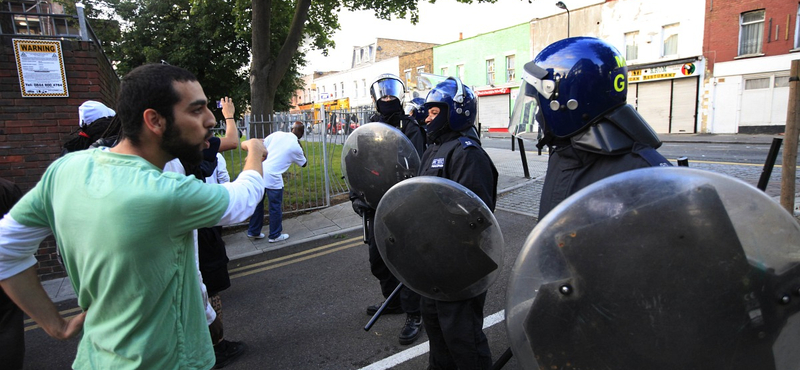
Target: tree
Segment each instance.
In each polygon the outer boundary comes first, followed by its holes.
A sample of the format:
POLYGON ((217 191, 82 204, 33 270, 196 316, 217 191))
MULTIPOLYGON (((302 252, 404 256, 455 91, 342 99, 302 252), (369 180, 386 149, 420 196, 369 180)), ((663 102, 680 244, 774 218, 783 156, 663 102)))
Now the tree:
MULTIPOLYGON (((294 1, 280 0, 260 0, 252 2, 252 58, 250 75, 251 105, 253 113, 264 112, 269 115, 274 109, 273 101, 280 82, 290 69, 292 59, 304 39, 309 40, 314 48, 324 50, 335 45, 330 36, 339 28, 337 13, 343 7, 349 10, 373 9, 377 18, 388 19, 393 15, 402 18, 409 16, 412 23, 418 22, 418 10, 416 1, 391 0, 334 0, 324 1, 298 0, 294 1), (288 3, 294 3, 292 20, 288 27, 288 33, 282 43, 276 43, 271 34, 273 17, 279 7, 284 7, 288 3), (274 52, 274 46, 278 46, 278 52, 274 52)), ((471 2, 471 0, 458 0, 464 2, 471 2)))

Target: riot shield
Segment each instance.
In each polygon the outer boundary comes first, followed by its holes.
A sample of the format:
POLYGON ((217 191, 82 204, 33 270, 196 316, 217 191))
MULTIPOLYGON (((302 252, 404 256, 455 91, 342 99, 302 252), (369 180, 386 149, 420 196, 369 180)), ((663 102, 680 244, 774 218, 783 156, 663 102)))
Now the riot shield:
POLYGON ((709 172, 677 167, 643 169, 626 172, 598 182, 571 196, 542 219, 530 234, 512 270, 507 293, 506 324, 513 352, 524 369, 796 369, 800 361, 797 349, 800 338, 800 226, 783 208, 756 188, 729 177, 709 172))
POLYGON ((451 301, 467 299, 485 292, 497 278, 503 263, 503 237, 494 215, 479 197, 465 187, 451 180, 428 176, 422 176, 401 182, 390 189, 382 199, 376 211, 375 222, 375 236, 379 251, 390 270, 404 284, 417 293, 436 300, 451 301))
POLYGON ((349 188, 354 191, 372 208, 377 208, 380 199, 392 186, 401 181, 417 175, 420 165, 420 158, 413 145, 407 137, 399 130, 387 124, 376 122, 372 122, 361 126, 353 131, 344 143, 341 160, 342 172, 349 188))

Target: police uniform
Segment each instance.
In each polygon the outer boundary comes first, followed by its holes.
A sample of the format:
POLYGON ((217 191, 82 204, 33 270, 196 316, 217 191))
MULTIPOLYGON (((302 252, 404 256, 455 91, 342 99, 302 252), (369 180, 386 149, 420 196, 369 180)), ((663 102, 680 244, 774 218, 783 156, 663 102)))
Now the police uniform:
POLYGON ((574 193, 595 182, 619 173, 635 169, 656 166, 670 166, 669 162, 651 147, 638 143, 627 152, 613 155, 607 154, 599 154, 577 148, 568 140, 555 142, 550 148, 550 155, 544 183, 541 195, 538 219, 540 220, 558 204, 574 193))
MULTIPOLYGON (((486 291, 475 297, 459 301, 440 301, 422 297, 420 306, 424 325, 427 332, 430 344, 429 369, 488 369, 492 366, 491 354, 486 336, 482 331, 486 291)), ((476 138, 465 136, 458 132, 447 132, 438 137, 426 150, 422 158, 420 176, 435 176, 450 179, 468 188, 478 196, 490 210, 494 211, 496 198, 498 173, 493 163, 476 138)))

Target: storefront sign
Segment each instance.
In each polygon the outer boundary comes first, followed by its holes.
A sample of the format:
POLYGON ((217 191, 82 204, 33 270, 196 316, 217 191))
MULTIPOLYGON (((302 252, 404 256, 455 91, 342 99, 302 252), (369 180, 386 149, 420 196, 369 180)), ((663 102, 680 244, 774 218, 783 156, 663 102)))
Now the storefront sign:
POLYGON ((510 88, 496 88, 492 89, 484 90, 479 90, 475 91, 475 92, 478 97, 496 95, 509 94, 510 90, 510 88))
POLYGON ((628 71, 628 80, 630 83, 645 82, 659 80, 679 78, 695 76, 698 69, 695 63, 687 63, 634 70, 628 71))
POLYGON ((20 86, 23 97, 65 97, 69 96, 61 46, 60 41, 21 39, 14 39, 13 42, 20 86))

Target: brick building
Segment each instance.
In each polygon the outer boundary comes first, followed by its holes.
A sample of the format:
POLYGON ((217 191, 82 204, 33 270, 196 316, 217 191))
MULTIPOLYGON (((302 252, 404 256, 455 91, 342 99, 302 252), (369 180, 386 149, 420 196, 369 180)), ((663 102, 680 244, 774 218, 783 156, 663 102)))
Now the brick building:
MULTIPOLYGON (((65 137, 78 128, 78 107, 87 100, 97 100, 111 107, 115 106, 119 79, 97 42, 85 31, 76 30, 67 23, 60 27, 58 19, 75 19, 74 15, 52 14, 45 16, 30 15, 20 12, 16 14, 4 13, 0 33, 0 118, 0 176, 15 183, 26 193, 38 182, 46 168, 58 157, 65 137), (66 96, 46 97, 42 94, 23 94, 20 73, 13 40, 44 41, 60 45, 66 83, 66 96)), ((42 279, 64 276, 64 271, 56 260, 56 247, 53 238, 49 237, 41 244, 37 257, 39 261, 38 271, 42 279)), ((51 8, 45 9, 28 7, 30 13, 58 10, 51 8)), ((8 2, 4 6, 23 2, 8 2)))
POLYGON ((706 106, 708 131, 716 133, 779 133, 784 131, 787 115, 789 88, 789 71, 792 60, 800 59, 800 5, 797 1, 775 0, 705 0, 705 27, 703 45, 703 53, 707 60, 707 71, 706 88, 710 97, 706 106))
POLYGON ((417 81, 417 77, 422 73, 433 73, 433 50, 432 46, 424 49, 403 55, 399 57, 399 70, 401 73, 397 75, 404 81, 408 90, 412 92, 412 96, 415 91, 419 96, 422 93, 418 90, 417 81))

